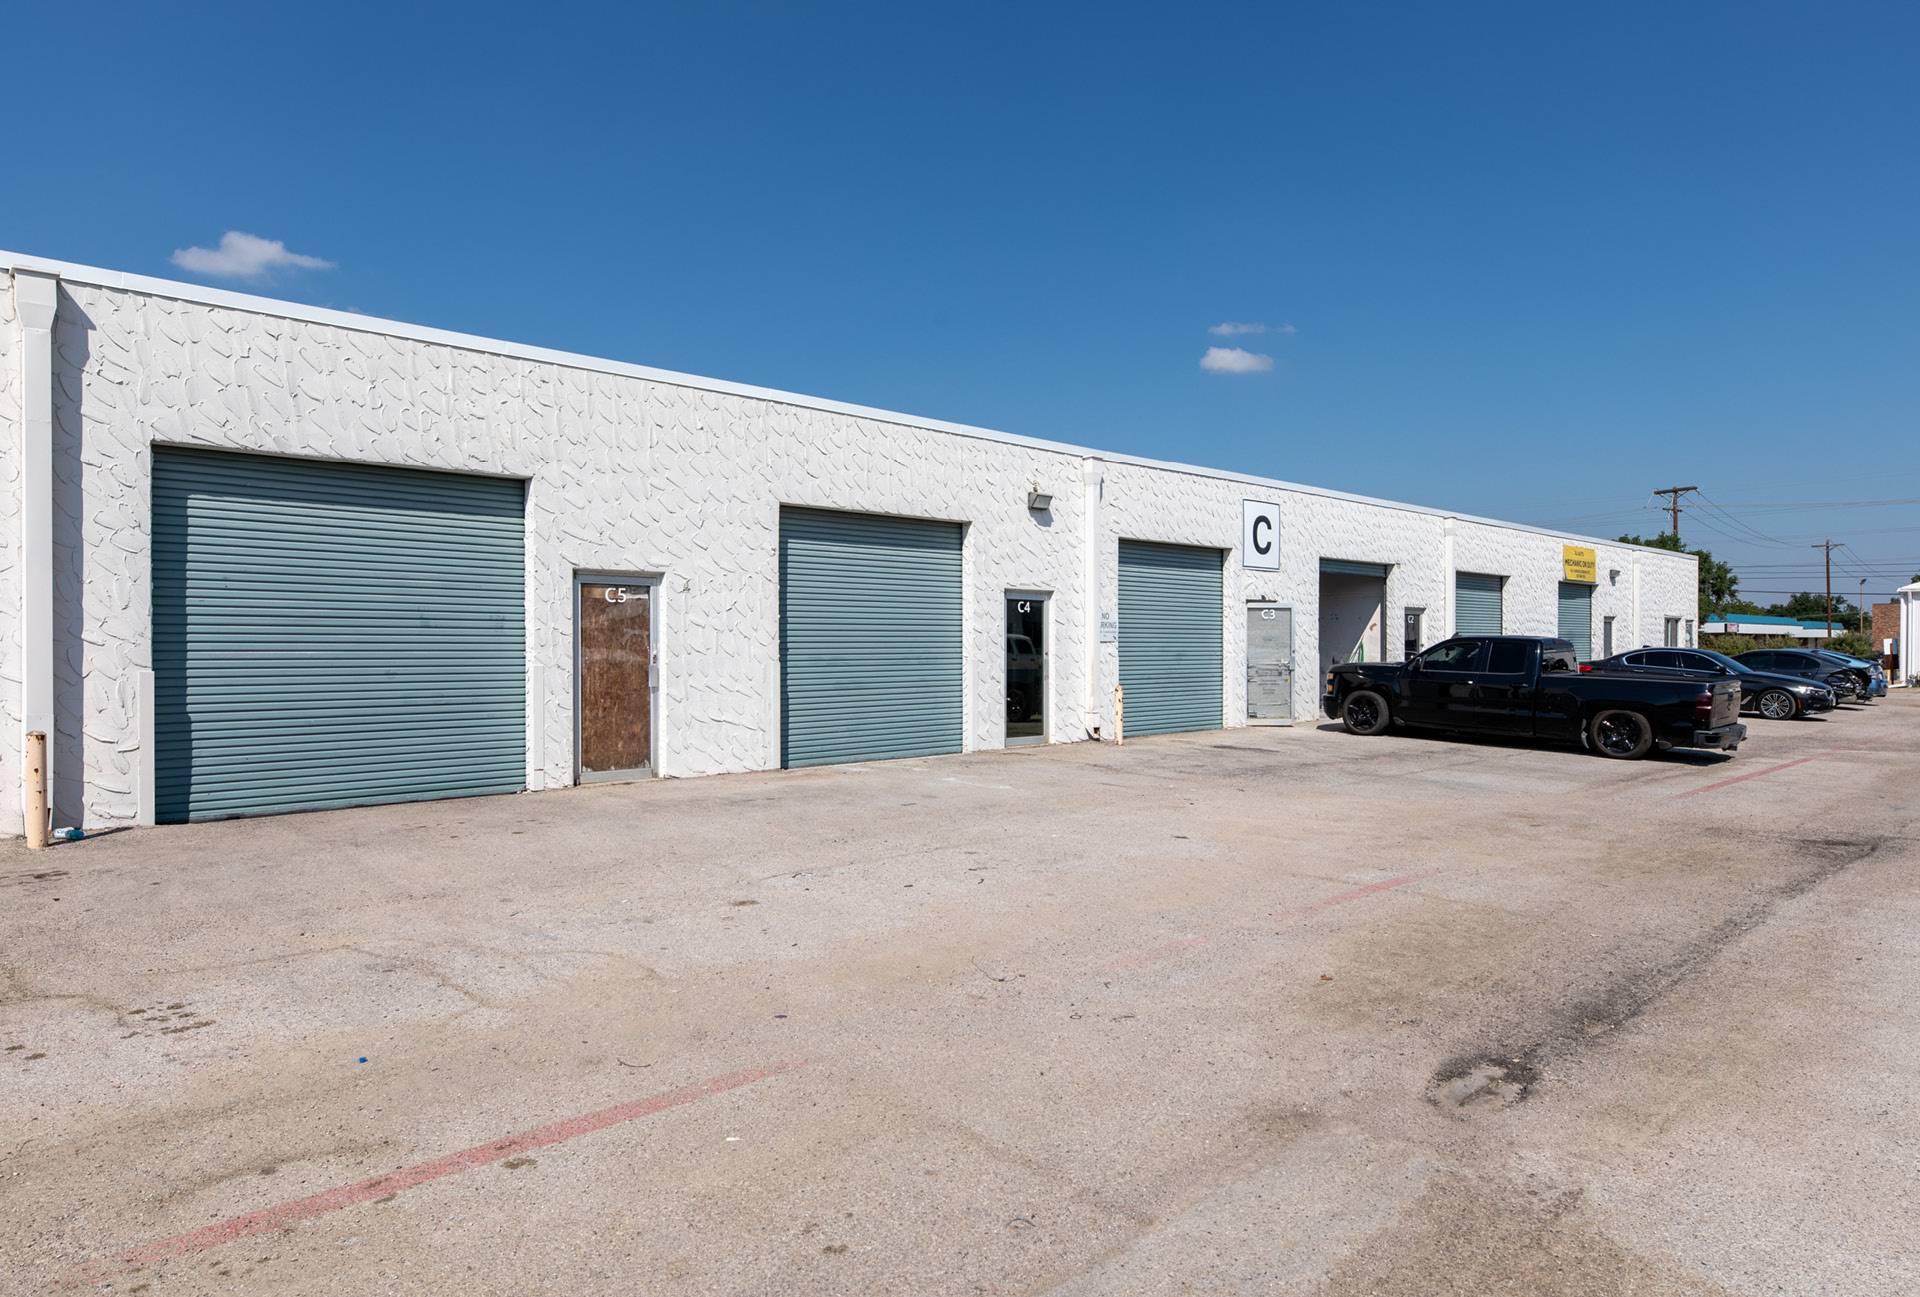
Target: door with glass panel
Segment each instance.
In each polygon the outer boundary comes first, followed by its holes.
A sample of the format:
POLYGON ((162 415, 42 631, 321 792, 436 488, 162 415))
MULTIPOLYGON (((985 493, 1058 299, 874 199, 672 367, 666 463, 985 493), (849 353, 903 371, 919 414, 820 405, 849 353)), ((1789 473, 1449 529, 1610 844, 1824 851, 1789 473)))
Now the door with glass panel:
POLYGON ((1008 595, 1005 600, 1006 710, 1006 744, 1010 746, 1046 742, 1045 710, 1046 684, 1046 598, 1035 595, 1008 595))

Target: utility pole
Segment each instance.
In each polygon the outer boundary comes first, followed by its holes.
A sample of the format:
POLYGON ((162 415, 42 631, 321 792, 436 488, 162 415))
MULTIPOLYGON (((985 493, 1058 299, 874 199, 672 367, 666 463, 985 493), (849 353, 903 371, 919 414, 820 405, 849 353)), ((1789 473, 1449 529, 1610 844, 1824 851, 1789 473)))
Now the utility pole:
POLYGON ((1809 547, 1822 548, 1825 552, 1826 580, 1826 638, 1832 639, 1832 602, 1831 553, 1832 549, 1844 545, 1844 542, 1833 542, 1829 539, 1824 542, 1815 544, 1809 547))
POLYGON ((1680 498, 1686 493, 1699 491, 1696 485, 1655 490, 1652 494, 1670 497, 1669 509, 1672 520, 1672 532, 1677 542, 1679 539, 1679 516, 1681 512, 1680 498))

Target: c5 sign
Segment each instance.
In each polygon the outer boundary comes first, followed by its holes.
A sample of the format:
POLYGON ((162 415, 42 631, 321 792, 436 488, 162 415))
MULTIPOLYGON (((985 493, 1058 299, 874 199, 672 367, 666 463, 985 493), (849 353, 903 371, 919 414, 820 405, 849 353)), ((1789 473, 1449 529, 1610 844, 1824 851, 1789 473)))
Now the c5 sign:
POLYGON ((1597 582, 1597 556, 1595 550, 1587 547, 1563 546, 1564 581, 1593 584, 1597 582))

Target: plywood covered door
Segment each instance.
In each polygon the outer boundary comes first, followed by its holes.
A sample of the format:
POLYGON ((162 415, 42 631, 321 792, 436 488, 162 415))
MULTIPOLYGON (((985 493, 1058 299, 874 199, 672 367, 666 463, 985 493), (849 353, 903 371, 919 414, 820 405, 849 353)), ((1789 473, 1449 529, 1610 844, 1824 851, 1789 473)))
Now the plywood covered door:
POLYGON ((580 778, 585 781, 651 770, 651 707, 654 678, 651 588, 646 584, 581 578, 578 587, 578 761, 580 778))

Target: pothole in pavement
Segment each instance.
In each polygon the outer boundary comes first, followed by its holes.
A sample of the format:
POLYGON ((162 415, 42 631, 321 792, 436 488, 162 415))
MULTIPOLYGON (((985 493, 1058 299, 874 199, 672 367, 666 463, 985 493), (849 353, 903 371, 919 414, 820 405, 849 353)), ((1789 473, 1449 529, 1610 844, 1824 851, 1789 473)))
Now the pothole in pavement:
POLYGON ((1436 1072, 1430 1093, 1431 1102, 1446 1110, 1469 1111, 1511 1106, 1525 1100, 1538 1077, 1537 1069, 1522 1058, 1497 1058, 1482 1056, 1470 1056, 1453 1060, 1436 1072))

